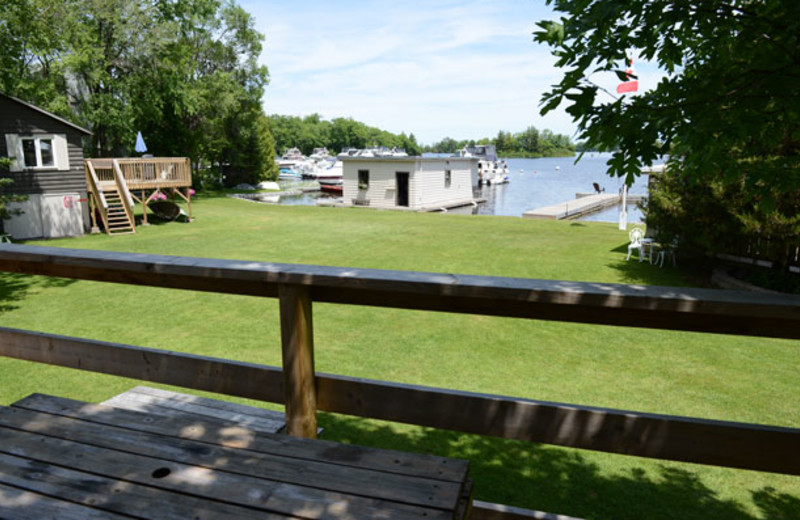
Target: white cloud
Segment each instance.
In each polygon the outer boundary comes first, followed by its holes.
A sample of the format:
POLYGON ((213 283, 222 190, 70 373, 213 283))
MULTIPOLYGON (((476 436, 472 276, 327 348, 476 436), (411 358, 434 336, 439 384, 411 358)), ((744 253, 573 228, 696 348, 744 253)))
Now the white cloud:
POLYGON ((289 3, 272 1, 246 3, 242 5, 255 16, 256 28, 267 36, 262 62, 270 68, 271 82, 264 99, 266 112, 301 116, 317 112, 327 118, 348 117, 394 132, 413 132, 421 142, 430 143, 447 136, 458 138, 477 138, 493 136, 500 130, 519 131, 530 125, 572 135, 575 124, 560 109, 543 118, 538 107, 542 94, 561 77, 547 48, 531 41, 536 21, 552 16, 539 2, 515 0, 505 3, 476 0, 469 2, 435 1, 395 4, 373 1, 328 2, 300 0, 289 3))

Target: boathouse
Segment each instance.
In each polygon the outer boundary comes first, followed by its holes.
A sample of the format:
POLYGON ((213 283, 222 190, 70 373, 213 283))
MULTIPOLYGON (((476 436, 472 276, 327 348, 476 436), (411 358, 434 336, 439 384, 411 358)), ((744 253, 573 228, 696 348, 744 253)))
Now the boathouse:
POLYGON ((15 181, 6 189, 13 193, 28 196, 28 201, 9 204, 9 208, 21 209, 23 213, 3 221, 3 232, 11 235, 14 239, 51 238, 80 235, 88 228, 87 187, 84 176, 82 139, 91 132, 45 110, 16 98, 0 93, 0 157, 8 157, 12 159, 10 170, 2 175, 15 181))
POLYGON ((432 211, 473 204, 472 178, 477 175, 477 159, 472 157, 425 158, 417 156, 406 157, 351 157, 343 158, 343 200, 346 205, 363 206, 387 209, 405 209, 419 211, 432 211))

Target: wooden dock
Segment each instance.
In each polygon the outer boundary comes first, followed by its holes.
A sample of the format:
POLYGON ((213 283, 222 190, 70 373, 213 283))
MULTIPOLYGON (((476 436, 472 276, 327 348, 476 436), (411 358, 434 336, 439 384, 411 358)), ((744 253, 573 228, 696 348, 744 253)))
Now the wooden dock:
MULTIPOLYGON (((573 219, 611 207, 620 204, 622 198, 617 194, 611 194, 602 193, 598 194, 576 194, 576 199, 527 211, 522 214, 524 218, 557 220, 564 219, 573 219)), ((640 195, 627 195, 627 203, 639 203, 644 197, 640 195)))

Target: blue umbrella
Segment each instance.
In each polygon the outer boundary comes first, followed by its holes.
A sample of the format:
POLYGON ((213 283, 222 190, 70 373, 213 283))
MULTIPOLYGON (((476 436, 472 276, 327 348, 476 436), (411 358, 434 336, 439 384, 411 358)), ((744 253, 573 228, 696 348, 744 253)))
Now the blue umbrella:
POLYGON ((140 130, 137 134, 137 137, 135 147, 135 151, 138 153, 143 153, 147 151, 147 148, 141 133, 140 130))

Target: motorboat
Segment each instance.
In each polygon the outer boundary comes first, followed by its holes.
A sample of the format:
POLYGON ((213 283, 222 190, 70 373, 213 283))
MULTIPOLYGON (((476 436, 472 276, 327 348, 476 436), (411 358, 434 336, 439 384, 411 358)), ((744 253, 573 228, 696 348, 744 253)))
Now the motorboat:
POLYGON ((492 161, 486 160, 478 160, 478 186, 486 185, 488 186, 507 183, 510 181, 509 171, 505 160, 496 160, 492 161))
POLYGON ((509 170, 505 160, 499 160, 496 151, 496 146, 491 144, 481 145, 467 146, 460 150, 454 155, 457 157, 473 157, 478 159, 477 176, 473 178, 473 186, 478 188, 484 185, 502 184, 510 182, 509 170))
POLYGON ((298 166, 298 170, 304 179, 343 179, 343 167, 342 162, 337 159, 328 160, 317 162, 306 161, 298 166))
POLYGON ((297 180, 301 179, 301 175, 293 169, 287 168, 280 168, 279 173, 278 180, 297 180))
POLYGON ((289 148, 284 154, 281 158, 276 161, 281 169, 293 169, 299 163, 306 161, 307 157, 302 154, 298 148, 289 148))
POLYGON ((320 148, 314 148, 312 154, 307 158, 317 162, 325 160, 329 160, 332 157, 326 147, 320 148))
POLYGON ((340 178, 319 178, 318 181, 320 185, 320 189, 322 192, 329 193, 337 195, 341 195, 343 192, 343 180, 340 178))

